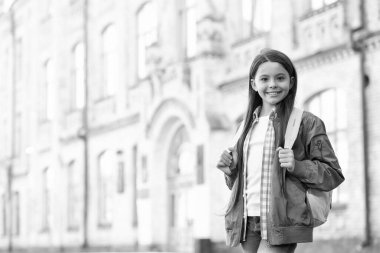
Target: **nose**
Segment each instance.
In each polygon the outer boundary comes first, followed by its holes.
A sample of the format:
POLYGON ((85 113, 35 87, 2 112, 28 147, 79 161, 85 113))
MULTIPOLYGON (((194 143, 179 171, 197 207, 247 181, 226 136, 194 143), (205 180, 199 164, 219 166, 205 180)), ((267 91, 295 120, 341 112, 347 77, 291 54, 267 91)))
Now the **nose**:
POLYGON ((277 87, 277 83, 276 82, 272 77, 269 81, 269 87, 272 88, 277 87))

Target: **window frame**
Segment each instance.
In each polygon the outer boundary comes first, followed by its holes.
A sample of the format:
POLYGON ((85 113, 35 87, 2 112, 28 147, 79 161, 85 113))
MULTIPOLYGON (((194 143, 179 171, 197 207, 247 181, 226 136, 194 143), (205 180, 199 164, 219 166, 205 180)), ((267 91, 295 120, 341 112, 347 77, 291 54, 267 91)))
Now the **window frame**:
POLYGON ((53 60, 50 58, 48 58, 44 61, 43 66, 43 79, 41 83, 40 84, 40 95, 41 99, 39 100, 40 102, 39 119, 40 123, 43 123, 52 120, 54 112, 54 87, 54 77, 53 60))
POLYGON ((198 42, 197 39, 197 0, 181 0, 178 7, 179 22, 178 22, 180 26, 178 31, 179 31, 180 48, 180 52, 181 58, 185 59, 189 59, 195 57, 197 53, 198 42))
POLYGON ((77 172, 76 169, 76 162, 77 161, 73 160, 68 163, 67 168, 67 202, 68 200, 67 207, 67 230, 70 231, 75 231, 79 230, 81 220, 79 202, 75 200, 77 199, 78 195, 80 196, 78 189, 79 189, 80 182, 76 182, 76 177, 75 173, 77 172), (78 218, 77 220, 75 219, 78 218))
POLYGON ((241 0, 241 13, 242 11, 241 20, 242 27, 241 34, 241 38, 244 39, 262 35, 260 34, 265 34, 270 32, 272 28, 272 0, 241 0), (248 7, 250 7, 250 13, 246 20, 244 18, 245 14, 244 14, 247 9, 245 3, 249 3, 248 7), (259 6, 264 6, 267 8, 264 10, 259 8, 259 6))
POLYGON ((310 10, 313 11, 319 10, 322 9, 327 6, 334 4, 341 0, 310 0, 310 10))
POLYGON ((83 41, 78 41, 72 48, 72 59, 73 65, 72 72, 72 84, 70 88, 70 109, 71 111, 83 109, 85 102, 85 73, 85 50, 83 41))
POLYGON ((158 17, 157 0, 151 0, 144 3, 139 7, 136 13, 136 48, 137 56, 136 54, 137 78, 138 80, 142 80, 148 77, 147 54, 148 48, 157 44, 159 40, 158 36, 158 17), (146 27, 144 27, 141 20, 153 20, 153 24, 146 27), (152 11, 153 18, 149 15, 149 11, 152 11), (144 18, 144 16, 150 17, 151 18, 144 18))
POLYGON ((115 196, 116 189, 113 186, 118 182, 113 182, 116 176, 115 174, 117 169, 117 158, 115 153, 108 149, 100 153, 97 158, 98 166, 98 227, 100 228, 104 228, 104 229, 112 227, 113 217, 112 219, 113 214, 112 213, 113 199, 115 196), (110 159, 107 164, 107 158, 110 159), (104 162, 106 164, 103 164, 103 159, 105 159, 104 162), (105 167, 102 166, 105 165, 105 167))
POLYGON ((116 26, 114 23, 108 23, 103 29, 101 33, 101 61, 102 79, 101 77, 102 82, 100 88, 99 94, 100 98, 105 98, 112 97, 116 92, 116 88, 118 84, 117 80, 119 73, 118 63, 117 40, 116 33, 117 35, 116 26))
POLYGON ((47 233, 50 229, 49 219, 50 213, 50 197, 49 176, 49 172, 50 168, 49 167, 45 167, 42 171, 42 188, 41 203, 42 201, 41 220, 41 233, 47 233))

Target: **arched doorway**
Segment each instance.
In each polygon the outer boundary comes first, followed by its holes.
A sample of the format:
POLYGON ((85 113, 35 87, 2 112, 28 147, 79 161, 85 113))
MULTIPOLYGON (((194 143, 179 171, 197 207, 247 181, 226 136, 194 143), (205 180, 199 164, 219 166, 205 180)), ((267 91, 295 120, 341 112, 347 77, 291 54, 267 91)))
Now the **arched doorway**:
POLYGON ((193 252, 193 236, 194 210, 195 206, 193 192, 196 176, 195 171, 196 157, 195 148, 190 139, 189 134, 184 126, 180 126, 172 137, 170 142, 167 159, 168 191, 168 228, 168 237, 169 249, 173 251, 189 252, 193 252))
POLYGON ((194 246, 193 230, 194 224, 192 215, 194 211, 193 195, 196 179, 196 169, 194 165, 195 158, 194 151, 194 131, 196 128, 195 121, 191 112, 185 104, 175 99, 169 99, 164 101, 160 104, 151 116, 146 128, 146 135, 147 141, 152 143, 151 149, 146 151, 150 154, 148 158, 152 181, 151 191, 150 195, 153 209, 151 213, 152 217, 158 217, 151 224, 154 231, 161 231, 152 233, 152 243, 162 244, 165 251, 178 252, 193 252, 194 246))

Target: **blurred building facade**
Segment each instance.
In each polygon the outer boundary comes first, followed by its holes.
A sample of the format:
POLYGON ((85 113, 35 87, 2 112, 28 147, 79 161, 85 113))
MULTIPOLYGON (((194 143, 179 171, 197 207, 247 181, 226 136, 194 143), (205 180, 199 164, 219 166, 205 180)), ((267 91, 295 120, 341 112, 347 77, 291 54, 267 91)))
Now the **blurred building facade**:
POLYGON ((328 222, 314 232, 316 240, 353 240, 364 245, 378 242, 380 235, 380 219, 374 213, 380 206, 380 190, 375 186, 379 183, 380 117, 375 109, 380 93, 380 25, 380 2, 376 0, 151 0, 102 1, 98 0, 18 0, 0 2, 0 151, 0 249, 39 249, 102 248, 132 250, 157 249, 178 252, 222 252, 224 239, 223 212, 229 197, 222 174, 215 168, 220 153, 226 148, 246 108, 249 65, 260 49, 270 47, 286 52, 296 63, 299 76, 297 105, 319 115, 325 122, 329 136, 338 155, 346 180, 334 193, 333 208, 328 222))

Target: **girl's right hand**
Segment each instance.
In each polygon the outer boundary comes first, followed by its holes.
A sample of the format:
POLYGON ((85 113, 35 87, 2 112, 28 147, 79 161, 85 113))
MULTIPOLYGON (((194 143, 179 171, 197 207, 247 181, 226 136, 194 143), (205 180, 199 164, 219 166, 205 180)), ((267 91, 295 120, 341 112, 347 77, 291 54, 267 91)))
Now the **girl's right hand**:
POLYGON ((233 149, 235 148, 228 148, 227 150, 223 151, 223 152, 220 157, 220 159, 217 164, 217 168, 224 172, 225 174, 230 175, 236 170, 237 160, 237 152, 233 149))

